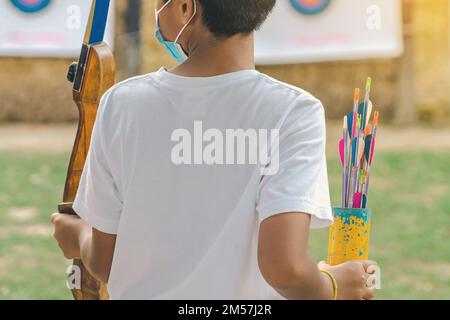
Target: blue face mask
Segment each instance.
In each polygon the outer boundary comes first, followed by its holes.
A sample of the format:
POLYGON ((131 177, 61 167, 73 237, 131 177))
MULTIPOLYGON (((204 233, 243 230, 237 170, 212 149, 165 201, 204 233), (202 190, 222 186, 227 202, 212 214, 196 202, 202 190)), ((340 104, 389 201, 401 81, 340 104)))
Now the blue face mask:
POLYGON ((196 0, 194 0, 194 14, 187 23, 181 30, 174 41, 169 41, 165 40, 160 29, 159 22, 159 15, 173 0, 169 0, 167 3, 162 6, 159 10, 155 10, 156 26, 155 36, 158 40, 166 49, 173 58, 178 62, 184 62, 188 59, 188 54, 183 50, 182 46, 178 42, 179 38, 195 16, 197 11, 196 0))

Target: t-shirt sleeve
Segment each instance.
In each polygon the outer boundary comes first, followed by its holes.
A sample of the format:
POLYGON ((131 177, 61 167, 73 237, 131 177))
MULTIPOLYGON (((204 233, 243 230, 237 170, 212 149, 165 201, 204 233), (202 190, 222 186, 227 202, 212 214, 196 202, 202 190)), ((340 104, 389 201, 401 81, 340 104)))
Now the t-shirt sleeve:
POLYGON ((108 133, 104 132, 107 127, 106 121, 110 120, 104 115, 110 104, 109 95, 109 90, 102 98, 99 107, 93 129, 90 147, 80 181, 79 188, 73 206, 75 212, 92 227, 102 232, 110 234, 117 234, 118 227, 122 209, 122 202, 114 176, 113 176, 107 152, 104 138, 108 133))
MULTIPOLYGON (((257 210, 260 222, 276 214, 291 212, 305 213, 311 215, 311 228, 318 228, 330 226, 333 221, 330 199, 325 148, 326 144, 326 136, 325 113, 322 104, 312 96, 303 101, 299 101, 287 117, 280 129, 278 147, 273 146, 271 161, 278 161, 278 170, 275 174, 263 175, 258 188, 257 199, 257 210), (278 158, 273 156, 275 150, 278 150, 278 158)), ((274 163, 268 163, 273 167, 274 163)))

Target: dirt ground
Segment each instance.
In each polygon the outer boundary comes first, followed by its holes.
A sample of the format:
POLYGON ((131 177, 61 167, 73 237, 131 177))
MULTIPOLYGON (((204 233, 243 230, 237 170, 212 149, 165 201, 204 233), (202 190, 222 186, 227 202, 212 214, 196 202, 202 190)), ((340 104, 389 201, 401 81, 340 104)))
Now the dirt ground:
MULTIPOLYGON (((55 125, 2 124, 0 124, 0 152, 37 153, 65 153, 71 151, 76 131, 77 125, 75 124, 55 125)), ((442 151, 450 151, 450 127, 442 128, 432 128, 416 126, 403 129, 399 129, 393 126, 380 126, 377 135, 377 150, 382 151, 431 151, 435 152, 442 151)), ((328 121, 327 126, 327 147, 331 153, 337 149, 337 144, 342 132, 341 123, 336 121, 328 121)))

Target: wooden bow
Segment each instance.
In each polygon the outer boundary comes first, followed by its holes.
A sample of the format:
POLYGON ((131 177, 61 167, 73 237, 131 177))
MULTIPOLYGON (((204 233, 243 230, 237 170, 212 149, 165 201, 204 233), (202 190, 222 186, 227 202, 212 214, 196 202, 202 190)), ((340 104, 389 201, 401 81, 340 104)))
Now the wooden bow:
MULTIPOLYGON (((103 43, 110 2, 110 0, 93 0, 79 61, 70 66, 68 77, 69 81, 73 82, 73 98, 79 110, 79 118, 78 129, 68 169, 63 198, 63 202, 58 207, 59 212, 65 214, 76 214, 72 207, 79 185, 80 180, 90 145, 91 137, 99 103, 102 96, 115 82, 115 63, 112 51, 104 41, 103 43)), ((75 300, 91 300, 108 299, 106 285, 97 280, 89 273, 80 260, 74 260, 73 265, 77 266, 81 272, 81 288, 71 289, 75 300)))

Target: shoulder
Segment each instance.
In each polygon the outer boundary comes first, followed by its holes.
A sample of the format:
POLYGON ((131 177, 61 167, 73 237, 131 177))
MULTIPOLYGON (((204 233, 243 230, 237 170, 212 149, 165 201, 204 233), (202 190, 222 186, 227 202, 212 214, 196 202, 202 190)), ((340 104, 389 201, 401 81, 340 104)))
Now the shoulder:
POLYGON ((290 136, 295 136, 299 135, 303 139, 315 139, 319 138, 324 140, 326 135, 326 127, 325 110, 321 101, 309 92, 303 89, 280 81, 266 75, 263 75, 268 91, 274 97, 282 102, 281 105, 277 103, 281 110, 279 111, 282 115, 282 120, 280 124, 280 139, 283 140, 290 136))
POLYGON ((155 87, 153 84, 153 79, 154 73, 150 73, 143 75, 137 76, 121 81, 114 85, 108 90, 104 94, 101 99, 98 112, 101 114, 107 113, 116 116, 120 113, 122 113, 134 106, 139 105, 144 101, 148 101, 148 96, 155 92, 155 87))
POLYGON ((301 100, 308 103, 315 104, 321 104, 321 101, 307 91, 299 87, 283 82, 272 77, 266 74, 261 73, 261 78, 265 85, 273 91, 277 93, 282 93, 286 96, 300 101, 301 100))
MULTIPOLYGON (((324 120, 325 110, 321 101, 312 94, 303 89, 287 83, 280 81, 265 74, 261 74, 261 78, 268 93, 271 97, 271 98, 280 102, 287 122, 291 122, 294 121, 298 123, 310 122, 311 121, 324 120)), ((280 103, 276 103, 276 105, 280 105, 280 103)))
POLYGON ((122 81, 118 83, 113 86, 104 94, 104 98, 120 99, 121 98, 130 98, 130 94, 134 96, 141 94, 147 91, 152 84, 152 77, 155 73, 150 73, 144 75, 136 76, 122 81))

